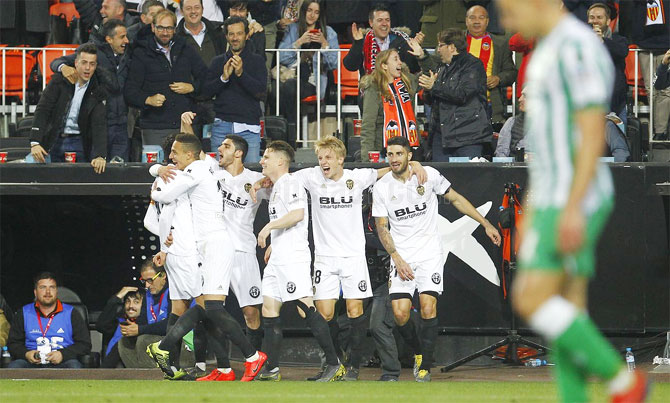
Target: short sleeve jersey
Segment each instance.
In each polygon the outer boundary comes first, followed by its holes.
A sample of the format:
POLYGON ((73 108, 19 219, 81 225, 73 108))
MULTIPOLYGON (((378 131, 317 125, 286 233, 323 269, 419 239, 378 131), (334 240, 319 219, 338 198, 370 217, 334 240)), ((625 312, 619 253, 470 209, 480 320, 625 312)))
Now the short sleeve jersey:
POLYGON ((296 262, 311 261, 311 256, 308 241, 308 220, 307 197, 305 190, 299 181, 289 174, 285 174, 276 181, 269 197, 268 204, 269 220, 274 221, 280 219, 291 211, 298 209, 304 209, 304 218, 292 227, 281 229, 275 229, 271 231, 271 239, 272 253, 268 264, 289 265, 296 262))
MULTIPOLYGON (((582 133, 576 123, 576 112, 596 106, 604 111, 608 110, 613 86, 614 70, 609 53, 589 27, 571 15, 566 15, 550 34, 543 38, 536 47, 527 70, 527 124, 525 128, 530 148, 535 154, 530 165, 530 186, 529 203, 538 208, 562 208, 567 201, 573 179, 575 159, 583 137, 591 133, 582 133)), ((595 211, 605 200, 612 198, 613 188, 611 175, 607 166, 599 162, 596 174, 582 206, 586 214, 595 211)))
POLYGON ((363 191, 375 183, 377 179, 377 169, 345 169, 341 178, 336 181, 326 178, 323 174, 319 166, 298 171, 293 174, 310 193, 311 203, 312 224, 316 255, 341 257, 360 256, 365 254, 365 240, 362 217, 362 203, 363 191))
POLYGON ((431 167, 424 167, 427 172, 428 178, 426 183, 419 185, 416 176, 412 176, 404 183, 396 179, 391 171, 383 176, 375 185, 373 189, 373 203, 372 216, 377 217, 388 217, 391 235, 398 253, 408 263, 425 261, 441 253, 441 248, 437 223, 438 214, 438 199, 436 195, 441 196, 448 192, 451 186, 450 182, 436 170, 431 167))

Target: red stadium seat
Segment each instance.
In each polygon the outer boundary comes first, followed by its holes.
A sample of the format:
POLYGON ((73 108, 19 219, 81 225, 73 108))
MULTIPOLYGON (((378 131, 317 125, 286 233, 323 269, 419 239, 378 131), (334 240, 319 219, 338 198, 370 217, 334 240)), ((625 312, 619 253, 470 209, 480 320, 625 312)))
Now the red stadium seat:
MULTIPOLYGON (((36 59, 30 52, 26 51, 25 56, 26 60, 25 65, 25 72, 24 74, 22 58, 23 50, 5 50, 5 75, 3 80, 2 72, 0 72, 0 88, 4 89, 5 96, 18 96, 21 100, 23 96, 23 86, 27 87, 31 71, 35 65, 36 59)), ((0 67, 2 64, 2 53, 0 50, 0 67)))
MULTIPOLYGON (((639 96, 648 96, 644 85, 644 81, 640 64, 638 59, 638 79, 636 83, 635 78, 635 52, 630 50, 626 58, 626 68, 625 73, 628 85, 634 87, 633 91, 637 90, 639 96)), ((629 46, 629 50, 638 49, 638 45, 631 44, 629 46)))
MULTIPOLYGON (((343 60, 349 52, 345 52, 340 52, 339 70, 341 71, 341 98, 344 99, 348 96, 356 97, 359 93, 358 87, 359 85, 359 71, 352 72, 346 69, 343 64, 343 60)), ((334 76, 334 84, 337 85, 338 81, 338 71, 337 69, 333 72, 334 76)), ((340 49, 351 49, 351 44, 341 44, 340 49)))
POLYGON ((80 18, 79 14, 77 11, 73 2, 63 3, 59 2, 49 7, 49 12, 51 16, 63 16, 67 23, 68 28, 74 18, 80 18))
POLYGON ((70 44, 53 44, 45 46, 44 50, 40 51, 38 55, 38 67, 42 73, 46 85, 49 82, 53 73, 49 67, 51 62, 56 59, 65 55, 74 53, 78 45, 70 44), (68 48, 63 52, 62 48, 68 48), (57 48, 55 49, 48 49, 50 48, 57 48))

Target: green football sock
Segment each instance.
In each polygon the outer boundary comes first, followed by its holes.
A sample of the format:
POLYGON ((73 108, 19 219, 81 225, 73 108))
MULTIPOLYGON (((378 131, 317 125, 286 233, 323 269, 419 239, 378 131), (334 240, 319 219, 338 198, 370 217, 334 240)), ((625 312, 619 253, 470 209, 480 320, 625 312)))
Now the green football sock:
POLYGON ((612 379, 622 367, 622 362, 620 357, 610 344, 600 333, 593 322, 583 313, 579 313, 565 331, 557 337, 554 343, 557 348, 564 352, 569 352, 571 360, 574 364, 584 368, 587 374, 592 374, 607 380, 612 379))
POLYGON ((584 402, 588 401, 585 376, 582 370, 573 362, 569 353, 556 345, 551 353, 555 363, 554 372, 556 378, 560 399, 564 402, 584 402))

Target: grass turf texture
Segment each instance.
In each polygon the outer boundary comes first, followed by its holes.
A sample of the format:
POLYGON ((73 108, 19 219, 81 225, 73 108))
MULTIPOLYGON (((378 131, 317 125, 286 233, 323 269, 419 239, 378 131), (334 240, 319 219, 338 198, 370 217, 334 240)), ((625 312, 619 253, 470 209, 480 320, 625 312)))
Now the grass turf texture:
MULTIPOLYGON (((214 382, 126 381, 62 380, 0 380, 0 402, 86 402, 123 401, 127 399, 134 401, 186 402, 241 401, 258 401, 287 402, 304 401, 351 402, 355 401, 378 402, 403 401, 407 402, 422 401, 488 402, 493 401, 507 402, 556 401, 556 386, 551 382, 435 382, 428 384, 418 384, 414 382, 385 383, 377 382, 367 382, 320 384, 309 382, 295 382, 287 381, 266 383, 214 382)), ((666 402, 670 392, 670 384, 663 383, 652 386, 651 402, 666 402)), ((591 384, 590 395, 593 401, 607 401, 606 388, 601 384, 591 384)))

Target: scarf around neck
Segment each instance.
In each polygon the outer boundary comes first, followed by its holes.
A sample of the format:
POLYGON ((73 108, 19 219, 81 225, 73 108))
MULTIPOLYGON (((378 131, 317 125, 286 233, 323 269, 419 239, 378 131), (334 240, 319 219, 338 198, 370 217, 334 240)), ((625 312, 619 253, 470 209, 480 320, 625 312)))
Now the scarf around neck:
POLYGON ((384 119, 383 140, 384 149, 386 148, 388 139, 398 136, 402 136, 408 139, 410 146, 415 147, 419 146, 419 141, 416 120, 412 104, 412 97, 401 78, 396 78, 393 83, 388 84, 393 98, 389 100, 382 95, 384 119))
MULTIPOLYGON (((365 36, 364 41, 363 53, 364 57, 364 64, 365 74, 370 74, 375 68, 375 63, 376 57, 380 50, 378 43, 375 39, 374 32, 370 29, 365 36)), ((389 35, 394 34, 401 37, 406 41, 410 39, 407 34, 397 29, 392 28, 389 35)))

